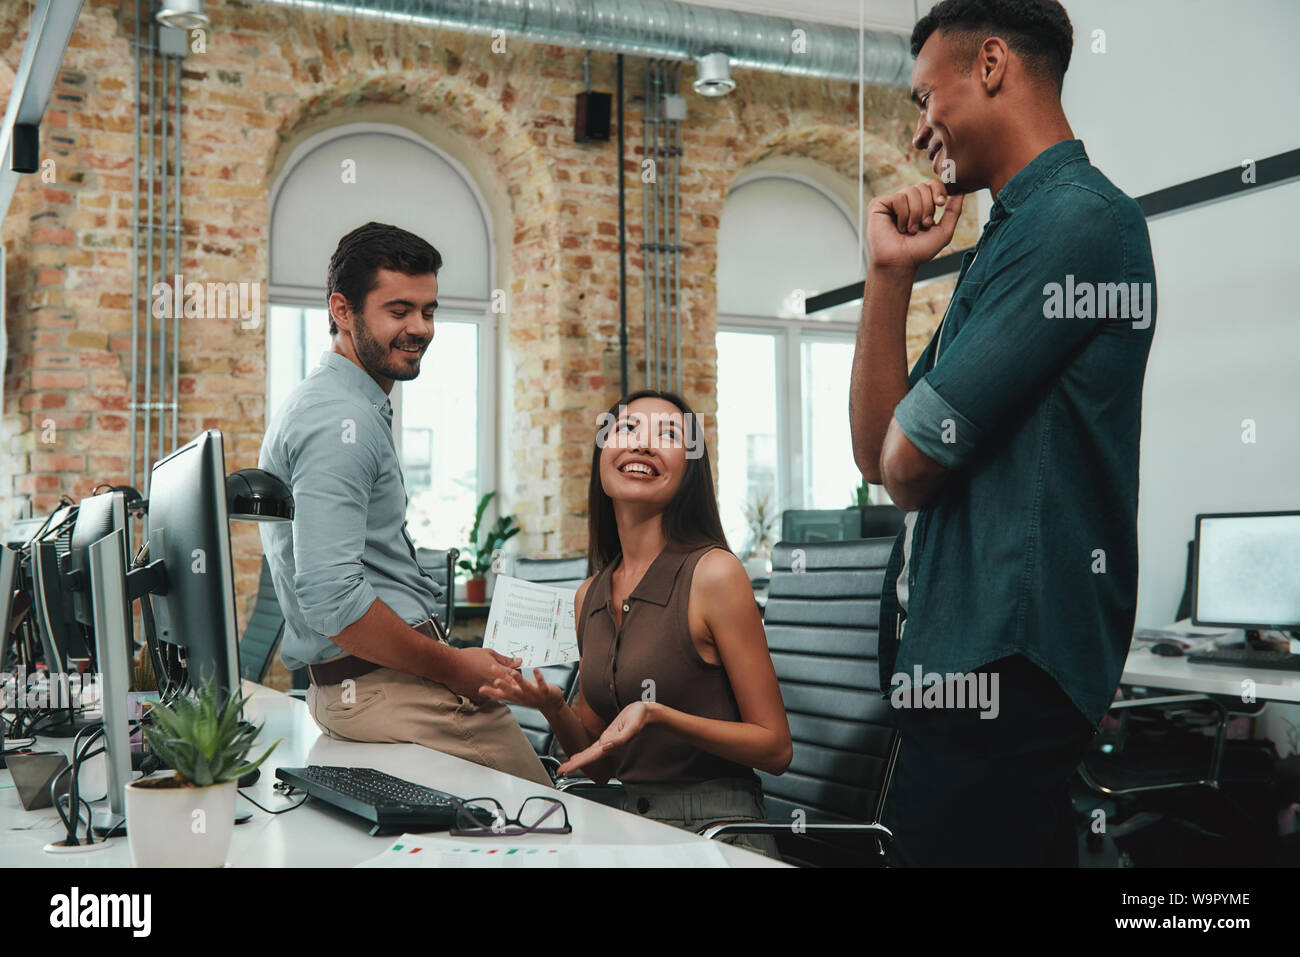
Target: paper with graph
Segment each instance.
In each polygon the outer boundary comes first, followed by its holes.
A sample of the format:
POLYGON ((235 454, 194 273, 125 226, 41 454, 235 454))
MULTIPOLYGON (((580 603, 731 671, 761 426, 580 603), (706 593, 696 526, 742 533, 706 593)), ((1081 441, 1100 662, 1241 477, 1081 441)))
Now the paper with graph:
POLYGON ((658 845, 599 845, 534 843, 537 839, 523 838, 511 843, 486 838, 454 839, 425 835, 402 834, 386 851, 358 865, 364 868, 447 868, 451 867, 558 868, 587 867, 612 868, 721 868, 730 866, 720 849, 711 840, 658 845))
POLYGON ((576 589, 561 588, 506 576, 497 576, 484 638, 484 646, 503 655, 522 659, 521 668, 525 669, 578 661, 578 651, 573 606, 576 589))

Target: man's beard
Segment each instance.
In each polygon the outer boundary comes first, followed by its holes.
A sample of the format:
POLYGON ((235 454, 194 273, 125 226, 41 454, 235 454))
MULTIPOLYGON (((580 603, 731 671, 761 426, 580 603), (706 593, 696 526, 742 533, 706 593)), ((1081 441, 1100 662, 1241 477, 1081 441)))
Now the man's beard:
POLYGON ((418 362, 413 372, 403 359, 393 356, 392 352, 397 340, 386 346, 370 335, 362 316, 359 312, 355 317, 353 336, 353 340, 358 358, 363 367, 375 375, 398 381, 407 381, 418 377, 420 369, 418 362))

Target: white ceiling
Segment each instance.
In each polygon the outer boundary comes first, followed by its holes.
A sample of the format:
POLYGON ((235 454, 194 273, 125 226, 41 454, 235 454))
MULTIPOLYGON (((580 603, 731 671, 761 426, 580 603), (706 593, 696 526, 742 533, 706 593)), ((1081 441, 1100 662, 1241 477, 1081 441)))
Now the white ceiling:
MULTIPOLYGON (((765 15, 786 17, 795 20, 809 20, 858 28, 859 22, 859 0, 682 0, 693 5, 742 11, 765 15)), ((917 8, 923 15, 936 0, 865 0, 865 25, 868 30, 879 30, 909 34, 917 18, 917 8)))

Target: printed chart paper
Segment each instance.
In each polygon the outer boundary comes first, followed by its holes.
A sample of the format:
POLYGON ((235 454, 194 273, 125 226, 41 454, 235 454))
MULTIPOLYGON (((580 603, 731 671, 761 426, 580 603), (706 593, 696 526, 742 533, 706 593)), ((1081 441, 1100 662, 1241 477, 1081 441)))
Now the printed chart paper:
POLYGON ((458 841, 438 837, 404 834, 380 855, 362 863, 359 867, 416 868, 506 868, 639 867, 649 868, 730 867, 721 851, 711 843, 697 842, 657 845, 559 845, 535 844, 524 841, 513 844, 501 843, 489 838, 471 838, 458 841))
POLYGON ((522 659, 521 669, 525 669, 578 661, 578 652, 573 605, 576 590, 530 582, 507 576, 499 576, 496 581, 484 638, 484 646, 503 655, 522 659))

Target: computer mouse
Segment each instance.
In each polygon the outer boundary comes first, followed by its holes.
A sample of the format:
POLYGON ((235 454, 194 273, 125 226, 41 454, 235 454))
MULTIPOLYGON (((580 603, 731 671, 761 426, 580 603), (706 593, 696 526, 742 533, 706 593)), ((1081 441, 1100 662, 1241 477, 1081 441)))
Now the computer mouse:
POLYGON ((1178 643, 1171 641, 1163 641, 1155 643, 1152 647, 1152 653, 1161 656, 1170 657, 1183 656, 1184 652, 1182 648, 1178 643))

